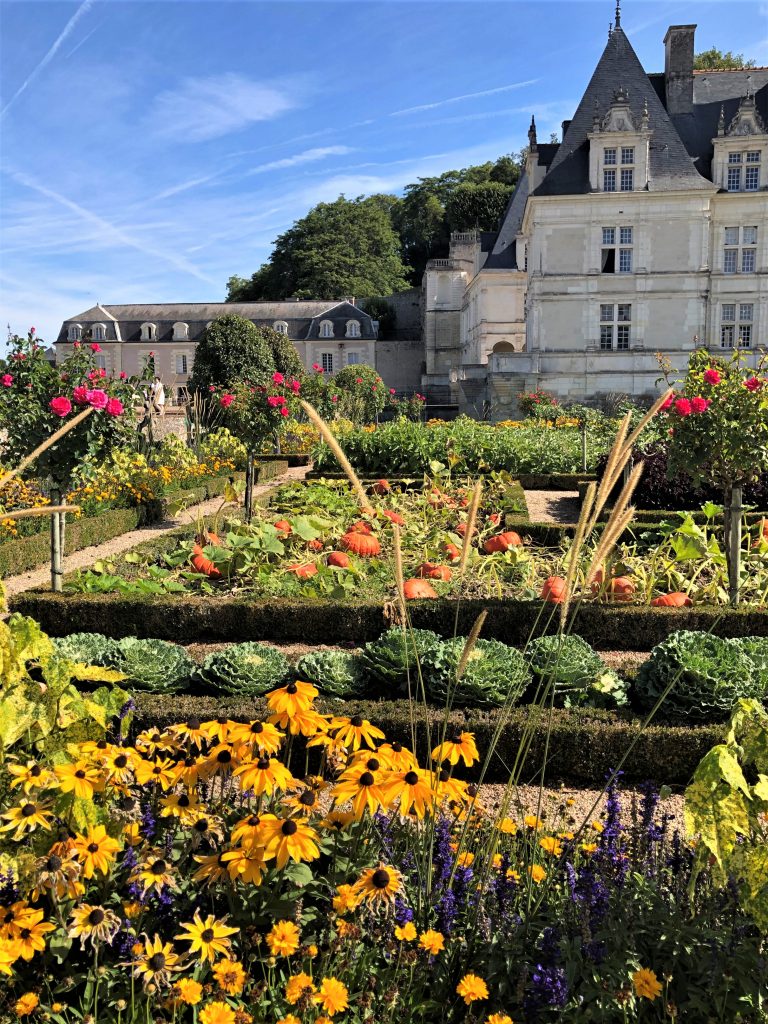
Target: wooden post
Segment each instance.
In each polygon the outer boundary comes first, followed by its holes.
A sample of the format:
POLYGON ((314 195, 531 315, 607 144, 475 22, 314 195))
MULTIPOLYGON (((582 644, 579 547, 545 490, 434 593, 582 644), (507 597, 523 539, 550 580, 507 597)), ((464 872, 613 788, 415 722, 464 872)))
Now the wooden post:
POLYGON ((587 423, 585 419, 580 423, 581 441, 582 465, 582 472, 587 473, 587 423))
MULTIPOLYGON (((63 568, 62 534, 61 523, 62 517, 60 513, 53 513, 50 517, 51 559, 51 590, 59 594, 62 590, 63 568)), ((61 502, 60 491, 56 488, 52 488, 50 497, 52 506, 59 506, 61 502)))
POLYGON ((247 523, 251 523, 252 513, 253 491, 254 457, 253 452, 249 450, 247 458, 245 484, 245 496, 244 500, 245 508, 245 518, 247 523))
POLYGON ((730 489, 730 493, 726 492, 726 504, 724 510, 726 556, 728 572, 728 587, 730 603, 735 606, 739 604, 742 531, 742 489, 740 485, 733 485, 730 489))

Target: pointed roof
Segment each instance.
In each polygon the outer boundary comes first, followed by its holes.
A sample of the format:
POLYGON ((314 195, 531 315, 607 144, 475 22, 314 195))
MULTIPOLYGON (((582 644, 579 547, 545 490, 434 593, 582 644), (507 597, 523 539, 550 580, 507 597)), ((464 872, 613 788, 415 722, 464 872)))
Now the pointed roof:
POLYGON ((618 25, 612 33, 547 175, 533 194, 537 196, 584 194, 590 192, 588 135, 592 130, 595 111, 602 117, 610 107, 617 89, 621 88, 627 93, 631 110, 639 121, 647 104, 651 132, 649 162, 649 191, 669 191, 689 189, 711 189, 713 185, 700 175, 622 28, 618 25))

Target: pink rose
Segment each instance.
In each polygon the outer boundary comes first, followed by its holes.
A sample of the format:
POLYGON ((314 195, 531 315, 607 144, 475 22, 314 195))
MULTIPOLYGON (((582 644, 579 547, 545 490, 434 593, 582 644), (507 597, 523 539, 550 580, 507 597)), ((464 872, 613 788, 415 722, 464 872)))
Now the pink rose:
POLYGON ((694 413, 702 413, 706 411, 711 402, 711 401, 700 396, 696 396, 691 401, 691 407, 694 413))
POLYGON ((107 406, 109 399, 106 393, 100 389, 95 389, 87 391, 86 396, 88 401, 91 406, 96 409, 103 409, 107 406))
POLYGON ((361 384, 363 382, 362 378, 358 378, 360 377, 356 378, 356 382, 357 384, 361 384))
POLYGON ((72 404, 69 399, 63 396, 59 396, 52 399, 49 403, 49 407, 54 414, 62 418, 66 417, 72 410, 72 404))
POLYGON ((721 381, 721 375, 715 368, 709 368, 704 373, 703 378, 706 383, 712 385, 718 385, 721 381))
POLYGON ((96 353, 101 352, 101 347, 98 342, 93 342, 90 346, 92 352, 96 353))
POLYGON ((750 392, 755 392, 761 388, 764 382, 760 378, 753 376, 744 381, 744 385, 750 392))
POLYGON ((390 388, 389 391, 390 395, 395 395, 396 393, 396 389, 392 388, 390 388))
POLYGON ((371 389, 373 391, 371 392, 376 392, 377 389, 375 385, 373 385, 371 389))
POLYGON ((30 335, 34 335, 36 332, 36 328, 33 326, 29 328, 29 333, 30 335))
POLYGON ((220 405, 224 408, 228 408, 232 403, 234 399, 234 395, 226 393, 221 396, 220 401, 220 405))
POLYGON ((332 402, 335 403, 338 401, 338 397, 337 395, 333 395, 331 399, 332 402))
POLYGON ((274 408, 280 405, 280 399, 276 396, 269 396, 267 399, 267 403, 270 407, 274 408))
POLYGON ((106 406, 106 412, 112 416, 119 416, 123 414, 124 410, 122 402, 116 398, 110 398, 106 406))
POLYGON ((285 379, 283 375, 279 372, 275 372, 272 377, 273 383, 280 385, 284 383, 285 379))
POLYGON ((316 363, 312 363, 312 369, 316 372, 322 372, 322 369, 320 365, 316 363))
POLYGON ((123 380, 127 378, 127 376, 126 372, 122 371, 121 371, 119 375, 119 379, 123 380))
POLYGON ((675 401, 674 396, 670 395, 662 404, 659 408, 663 411, 667 411, 671 408, 675 401))
POLYGON ((215 385, 209 385, 209 392, 213 392, 216 390, 215 385))
POLYGON ((106 377, 106 369, 102 368, 99 371, 99 377, 103 379, 104 378, 106 377))
POLYGON ((81 347, 81 342, 79 341, 74 341, 73 346, 73 348, 78 349, 81 347))
POLYGON ((293 380, 291 383, 291 388, 295 394, 298 394, 300 390, 300 382, 297 380, 293 380))
POLYGON ((681 416, 687 416, 692 414, 692 404, 687 398, 680 398, 675 401, 674 405, 677 413, 681 416))
POLYGON ((74 400, 77 405, 88 405, 88 387, 81 385, 74 388, 73 395, 74 400))
POLYGON ((285 406, 281 408, 280 412, 282 416, 286 417, 289 415, 289 411, 287 407, 285 407, 285 406))
POLYGON ((13 383, 13 379, 14 379, 12 375, 6 373, 2 377, 2 383, 4 387, 11 387, 13 383))

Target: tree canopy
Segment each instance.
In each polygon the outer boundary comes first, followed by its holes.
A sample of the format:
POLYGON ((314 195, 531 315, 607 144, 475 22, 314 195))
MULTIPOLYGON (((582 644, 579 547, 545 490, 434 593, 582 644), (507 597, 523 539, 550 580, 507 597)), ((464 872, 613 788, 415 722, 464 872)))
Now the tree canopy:
POLYGON ((746 60, 743 54, 735 54, 731 51, 724 52, 713 46, 711 49, 697 53, 694 58, 694 70, 721 70, 751 68, 755 66, 754 59, 746 60))
POLYGON ((190 390, 206 390, 211 385, 230 387, 236 382, 245 380, 254 385, 266 385, 276 369, 273 354, 268 335, 277 333, 268 328, 258 328, 250 321, 236 314, 229 314, 212 321, 197 346, 193 368, 189 383, 190 390))

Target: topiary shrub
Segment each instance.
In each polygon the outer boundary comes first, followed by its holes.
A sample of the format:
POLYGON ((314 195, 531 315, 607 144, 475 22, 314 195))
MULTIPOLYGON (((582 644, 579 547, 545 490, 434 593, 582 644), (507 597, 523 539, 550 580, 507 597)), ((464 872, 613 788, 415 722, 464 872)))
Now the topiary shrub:
POLYGON ((409 677, 413 688, 418 680, 418 666, 427 652, 442 641, 440 636, 432 631, 424 629, 410 629, 404 630, 400 627, 393 627, 382 634, 378 639, 365 645, 361 658, 362 666, 367 669, 371 677, 382 685, 386 696, 394 691, 407 688, 409 677))
POLYGON ((219 693, 235 696, 259 696, 283 684, 290 671, 289 663, 283 654, 275 648, 256 642, 244 642, 211 654, 194 671, 193 680, 197 688, 206 693, 219 693))
POLYGON ((457 683, 456 674, 466 643, 466 637, 456 637, 439 643, 425 651, 422 664, 427 698, 432 702, 445 705, 450 699, 451 706, 485 707, 502 705, 507 702, 516 703, 530 680, 530 673, 526 661, 517 650, 495 640, 477 640, 471 652, 463 673, 457 683))
POLYGON ((529 644, 525 654, 534 678, 534 686, 552 683, 555 704, 567 707, 585 700, 587 688, 606 670, 603 661, 582 637, 572 634, 544 636, 535 639, 529 644))
POLYGON ((299 679, 315 684, 323 695, 352 699, 364 697, 369 692, 368 674, 359 655, 341 651, 315 651, 302 656, 297 663, 296 674, 299 679))
POLYGON ((737 641, 725 640, 707 633, 682 630, 675 632, 652 650, 650 658, 640 667, 633 689, 635 701, 642 711, 651 710, 667 686, 671 687, 659 710, 659 717, 668 720, 715 722, 727 719, 735 702, 741 698, 760 697, 760 689, 753 662, 737 641))
POLYGON ((130 688, 157 693, 175 692, 187 688, 195 665, 192 659, 182 647, 164 640, 154 639, 140 639, 132 636, 121 639, 118 644, 123 659, 119 669, 126 674, 125 685, 130 688))
POLYGON ((123 670, 123 654, 117 641, 100 633, 90 632, 80 632, 53 639, 54 644, 65 657, 76 663, 114 669, 123 670))

